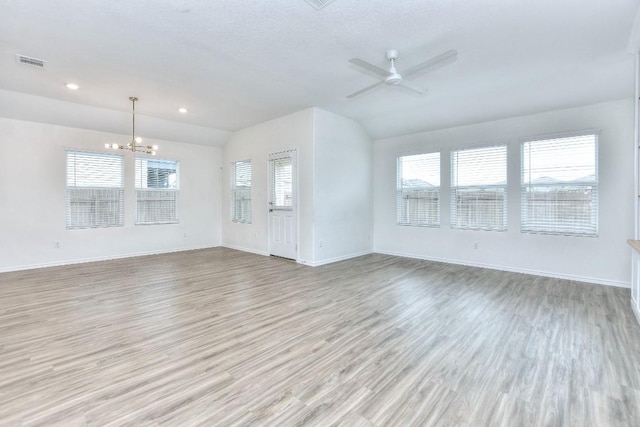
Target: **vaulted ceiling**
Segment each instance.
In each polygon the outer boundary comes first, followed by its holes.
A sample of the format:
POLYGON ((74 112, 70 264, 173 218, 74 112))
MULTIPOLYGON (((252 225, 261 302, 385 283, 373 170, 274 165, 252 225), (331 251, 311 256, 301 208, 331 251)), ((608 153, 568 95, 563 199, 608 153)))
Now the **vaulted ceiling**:
MULTIPOLYGON (((240 1, 236 0, 30 0, 26 1, 0 0, 0 89, 124 112, 130 111, 129 95, 139 96, 138 113, 155 119, 219 131, 221 135, 305 108, 315 106, 358 120, 374 139, 628 97, 632 97, 634 58, 625 51, 640 0, 547 0, 525 1, 501 0, 335 0, 319 11, 303 0, 240 1), (384 87, 350 100, 345 96, 377 81, 377 77, 361 72, 347 61, 355 56, 387 69, 385 51, 392 48, 400 52, 397 66, 400 71, 450 49, 458 50, 458 61, 410 81, 429 90, 425 95, 415 95, 396 87, 384 87), (16 53, 46 60, 45 70, 16 63, 16 53), (71 92, 63 85, 75 81, 81 89, 71 92), (186 115, 176 112, 182 105, 190 110, 186 115)), ((212 138, 210 144, 222 144, 224 140, 212 138)), ((101 129, 98 116, 94 127, 101 129)))

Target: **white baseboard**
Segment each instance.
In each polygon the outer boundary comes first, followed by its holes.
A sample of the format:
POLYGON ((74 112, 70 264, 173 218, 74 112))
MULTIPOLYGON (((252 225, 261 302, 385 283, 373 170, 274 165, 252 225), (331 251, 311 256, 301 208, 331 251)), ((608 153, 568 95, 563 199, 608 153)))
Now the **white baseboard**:
POLYGON ((372 252, 383 254, 403 257, 416 259, 420 259, 438 262, 497 270, 520 273, 546 277, 556 278, 589 283, 626 288, 631 288, 631 283, 605 279, 565 274, 559 273, 535 270, 518 268, 507 266, 491 264, 477 263, 462 260, 445 258, 431 257, 416 254, 379 250, 375 250, 372 252))
MULTIPOLYGON (((631 283, 589 277, 563 274, 559 273, 511 267, 500 265, 477 263, 454 259, 433 257, 409 253, 379 250, 369 250, 313 262, 309 261, 297 261, 302 264, 315 267, 345 260, 373 253, 377 253, 416 259, 420 259, 438 262, 512 272, 584 282, 626 288, 631 288, 631 283)), ((144 256, 213 248, 218 246, 205 245, 157 251, 139 252, 106 256, 33 264, 0 268, 0 273, 50 267, 69 265, 91 262, 103 261, 133 257, 144 256)), ((269 256, 268 252, 225 244, 219 246, 264 256, 269 256)), ((632 305, 635 314, 640 323, 640 313, 637 307, 632 305)))
POLYGON ((0 273, 34 269, 69 265, 100 261, 104 261, 127 258, 179 252, 202 249, 207 249, 217 247, 217 246, 206 245, 204 246, 197 246, 181 248, 177 248, 158 251, 139 252, 113 255, 97 257, 66 260, 44 263, 33 264, 18 266, 14 266, 6 268, 0 268, 0 273))
POLYGON ((331 258, 323 260, 310 262, 308 261, 304 262, 303 264, 315 267, 328 264, 345 260, 355 258, 360 256, 367 255, 374 252, 370 250, 368 250, 337 257, 331 258))
POLYGON ((261 251, 249 248, 238 246, 226 244, 222 243, 221 246, 227 248, 236 250, 260 255, 265 256, 269 256, 269 253, 266 251, 261 251))
MULTIPOLYGON (((300 264, 315 267, 332 263, 349 259, 373 253, 369 250, 365 251, 349 254, 343 256, 317 261, 311 261, 299 259, 296 262, 300 264)), ((271 256, 268 252, 264 251, 260 251, 253 249, 232 245, 225 244, 220 245, 227 248, 241 251, 266 256, 271 256)))

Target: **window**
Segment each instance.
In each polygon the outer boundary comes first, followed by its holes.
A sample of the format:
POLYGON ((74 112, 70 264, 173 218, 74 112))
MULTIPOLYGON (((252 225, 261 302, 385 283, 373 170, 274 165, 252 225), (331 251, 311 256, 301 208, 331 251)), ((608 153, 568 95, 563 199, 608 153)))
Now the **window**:
POLYGON ((240 161, 232 163, 232 169, 231 208, 232 208, 231 217, 232 221, 243 223, 251 223, 251 161, 240 161))
POLYGON ((440 205, 439 201, 440 193, 440 153, 430 153, 398 157, 397 162, 397 224, 401 225, 424 226, 438 226, 440 219, 440 205))
POLYGON ((124 226, 123 156, 119 155, 91 153, 75 151, 67 151, 66 225, 68 229, 124 226))
POLYGON ((597 135, 593 133, 564 137, 530 140, 522 143, 521 232, 593 236, 597 236, 598 226, 598 185, 597 162, 597 135))
POLYGON ((273 158, 270 160, 271 166, 271 178, 272 182, 271 199, 270 203, 273 208, 285 209, 293 207, 293 179, 292 175, 293 169, 293 161, 292 157, 283 157, 281 158, 273 158))
POLYGON ((141 158, 135 158, 136 213, 136 224, 151 224, 178 223, 177 213, 178 184, 178 166, 176 161, 141 158))
POLYGON ((451 158, 452 181, 451 186, 451 224, 452 228, 506 231, 507 225, 507 145, 452 151, 451 158))

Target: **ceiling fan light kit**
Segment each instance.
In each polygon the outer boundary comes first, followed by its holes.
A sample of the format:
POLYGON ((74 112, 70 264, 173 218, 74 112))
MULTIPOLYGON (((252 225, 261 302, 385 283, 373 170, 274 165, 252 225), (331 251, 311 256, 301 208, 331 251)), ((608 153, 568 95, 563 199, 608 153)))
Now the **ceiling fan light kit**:
POLYGON ((427 60, 412 67, 405 71, 404 75, 399 72, 396 67, 396 61, 399 55, 398 50, 392 49, 386 52, 386 58, 389 63, 389 69, 385 70, 364 60, 357 58, 350 59, 349 62, 363 69, 385 78, 374 84, 364 88, 347 96, 347 98, 352 98, 368 92, 383 85, 394 86, 400 86, 420 95, 425 93, 425 90, 412 84, 407 82, 405 78, 428 72, 453 62, 457 59, 457 52, 454 50, 450 50, 427 60))

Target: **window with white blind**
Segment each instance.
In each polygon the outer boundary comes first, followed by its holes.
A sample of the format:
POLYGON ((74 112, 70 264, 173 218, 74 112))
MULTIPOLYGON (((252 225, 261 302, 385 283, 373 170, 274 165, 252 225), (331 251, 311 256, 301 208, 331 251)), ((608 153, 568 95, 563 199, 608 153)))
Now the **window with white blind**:
POLYGON ((397 157, 397 224, 415 226, 439 226, 440 216, 440 152, 397 157))
POLYGON ((452 228, 503 231, 507 230, 507 145, 451 151, 451 224, 452 228))
POLYGON ((70 229, 124 226, 123 157, 119 155, 83 152, 68 150, 67 155, 66 208, 66 227, 70 229))
POLYGON ((570 136, 531 140, 522 142, 521 232, 589 236, 596 236, 598 231, 598 206, 597 135, 593 133, 570 136))
POLYGON ((291 208, 293 205, 293 179, 292 175, 293 169, 293 159, 289 157, 288 157, 270 159, 271 167, 271 174, 272 186, 270 204, 272 208, 281 209, 291 208))
POLYGON ((177 210, 179 185, 178 178, 178 165, 176 161, 168 160, 159 160, 147 158, 135 158, 136 224, 153 224, 174 223, 178 222, 177 210))
POLYGON ((231 194, 231 217, 232 221, 242 223, 251 223, 251 181, 252 177, 251 160, 232 162, 232 175, 231 179, 232 183, 231 194))

